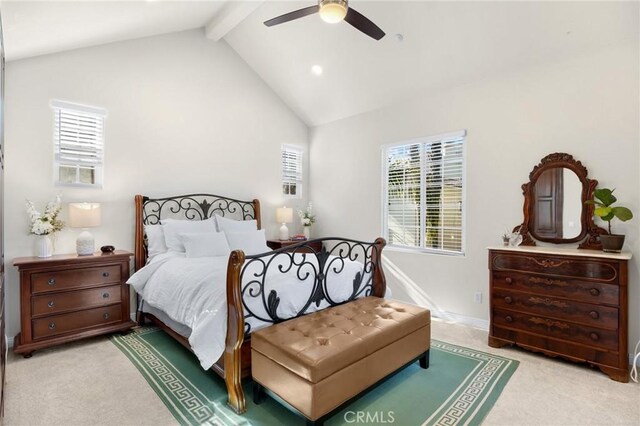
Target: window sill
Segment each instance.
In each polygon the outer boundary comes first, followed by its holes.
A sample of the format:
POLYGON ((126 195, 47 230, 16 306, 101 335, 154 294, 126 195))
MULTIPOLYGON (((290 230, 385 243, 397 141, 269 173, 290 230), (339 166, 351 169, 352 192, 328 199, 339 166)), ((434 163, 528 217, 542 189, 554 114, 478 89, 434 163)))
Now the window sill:
POLYGON ((428 249, 424 248, 403 246, 395 245, 386 245, 385 250, 396 252, 406 253, 423 254, 427 254, 447 256, 456 257, 465 257, 465 252, 456 252, 440 250, 428 249))

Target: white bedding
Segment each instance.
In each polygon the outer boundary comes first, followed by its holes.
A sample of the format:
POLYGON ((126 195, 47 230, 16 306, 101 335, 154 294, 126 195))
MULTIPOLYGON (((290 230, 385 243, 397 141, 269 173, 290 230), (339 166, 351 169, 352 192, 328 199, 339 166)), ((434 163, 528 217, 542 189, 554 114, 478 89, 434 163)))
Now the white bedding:
MULTIPOLYGON (((228 257, 186 258, 184 253, 167 252, 156 256, 150 263, 131 276, 127 283, 133 286, 147 304, 161 310, 173 320, 190 328, 189 342, 204 369, 210 368, 223 354, 226 334, 226 277, 228 257)), ((277 312, 280 318, 292 317, 302 308, 309 298, 315 274, 311 273, 305 278, 306 273, 317 267, 317 258, 311 254, 306 256, 307 265, 299 272, 296 266, 286 273, 279 272, 278 266, 289 267, 289 255, 280 255, 275 258, 267 273, 265 288, 265 299, 272 289, 277 291, 280 302, 277 312)), ((345 260, 343 269, 339 259, 332 267, 325 267, 329 295, 334 302, 341 302, 349 298, 353 290, 353 280, 358 272, 362 273, 363 263, 345 260), (340 270, 338 275, 333 269, 340 270)), ((261 316, 267 317, 261 301, 253 298, 245 298, 249 309, 261 316)), ((251 280, 254 274, 261 271, 260 265, 253 261, 243 275, 243 286, 251 280)), ((254 318, 246 318, 246 322, 255 330, 271 324, 254 318)), ((329 306, 324 300, 317 308, 314 302, 306 312, 311 312, 329 306)), ((298 263, 304 254, 295 254, 298 263)), ((368 282, 369 274, 362 281, 368 282)), ((269 261, 268 256, 262 260, 269 261)), ((326 263, 331 263, 332 257, 326 263)))

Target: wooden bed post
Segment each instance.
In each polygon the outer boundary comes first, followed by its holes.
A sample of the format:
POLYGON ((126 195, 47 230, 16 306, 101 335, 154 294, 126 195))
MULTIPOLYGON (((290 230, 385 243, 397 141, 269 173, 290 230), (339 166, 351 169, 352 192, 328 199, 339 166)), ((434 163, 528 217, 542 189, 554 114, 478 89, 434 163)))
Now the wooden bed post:
POLYGON ((229 258, 227 273, 227 333, 225 342, 224 365, 224 376, 229 398, 228 403, 235 412, 239 414, 246 412, 244 393, 241 380, 242 376, 241 355, 241 349, 244 339, 244 310, 241 291, 241 280, 240 275, 245 259, 245 255, 243 251, 234 249, 229 258))
MULTIPOLYGON (((144 235, 143 212, 144 197, 141 195, 135 195, 135 238, 134 245, 135 243, 134 252, 134 266, 136 272, 146 265, 146 258, 144 246, 144 235)), ((136 291, 136 321, 140 327, 144 324, 144 314, 140 306, 140 298, 136 291)))
POLYGON ((375 240, 371 256, 371 260, 373 264, 373 290, 372 295, 378 297, 384 297, 386 290, 386 281, 383 269, 382 268, 382 251, 386 244, 386 239, 380 237, 375 240))
POLYGON ((255 219, 257 222, 257 229, 261 229, 261 213, 260 202, 257 198, 253 200, 254 210, 254 215, 255 219))

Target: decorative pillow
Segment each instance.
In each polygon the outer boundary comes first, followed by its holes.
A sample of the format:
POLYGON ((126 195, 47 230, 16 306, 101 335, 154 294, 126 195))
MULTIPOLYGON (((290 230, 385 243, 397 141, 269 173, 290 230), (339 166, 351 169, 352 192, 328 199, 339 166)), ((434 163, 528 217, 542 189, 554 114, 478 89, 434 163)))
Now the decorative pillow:
POLYGON ((162 219, 162 226, 166 245, 169 251, 180 252, 185 252, 185 247, 178 234, 183 233, 209 233, 216 232, 215 222, 211 219, 203 220, 189 220, 167 219, 162 219))
POLYGON ((248 231, 257 230, 257 220, 236 220, 225 218, 218 215, 214 215, 217 224, 217 228, 219 232, 233 232, 248 231))
POLYGON ((237 250, 235 249, 243 250, 248 255, 258 254, 267 252, 272 250, 266 245, 266 239, 265 230, 254 230, 250 231, 225 232, 225 234, 231 250, 237 250))
POLYGON ((204 233, 178 233, 179 237, 185 247, 186 253, 186 257, 190 258, 205 257, 227 256, 230 254, 231 250, 224 233, 220 232, 206 232, 204 233))
POLYGON ((161 224, 157 224, 155 225, 145 225, 144 228, 147 238, 147 249, 148 261, 152 260, 153 257, 159 254, 165 253, 168 250, 165 241, 164 232, 161 224))

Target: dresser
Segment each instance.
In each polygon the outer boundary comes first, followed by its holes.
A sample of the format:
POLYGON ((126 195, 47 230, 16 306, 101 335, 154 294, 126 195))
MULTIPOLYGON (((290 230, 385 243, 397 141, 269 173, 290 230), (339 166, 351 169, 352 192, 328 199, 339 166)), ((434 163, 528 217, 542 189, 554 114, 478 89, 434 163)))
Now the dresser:
POLYGON ((126 283, 129 276, 131 253, 124 251, 116 251, 111 254, 97 254, 89 256, 65 255, 57 255, 50 258, 25 257, 14 259, 14 265, 19 269, 20 277, 21 332, 16 337, 14 343, 14 351, 29 358, 35 350, 84 338, 112 332, 128 330, 136 324, 130 319, 129 287, 126 283))
POLYGON ((628 383, 629 372, 628 351, 628 289, 627 265, 632 253, 609 253, 593 250, 535 247, 497 247, 489 249, 490 288, 490 323, 489 346, 496 347, 512 344, 534 351, 596 366, 614 380, 628 383))
MULTIPOLYGON (((302 243, 307 241, 279 240, 267 240, 267 246, 273 250, 284 248, 296 244, 302 243)), ((308 247, 304 247, 297 250, 300 253, 310 252, 314 250, 319 253, 322 249, 322 241, 317 241, 315 242, 309 242, 308 247)))

